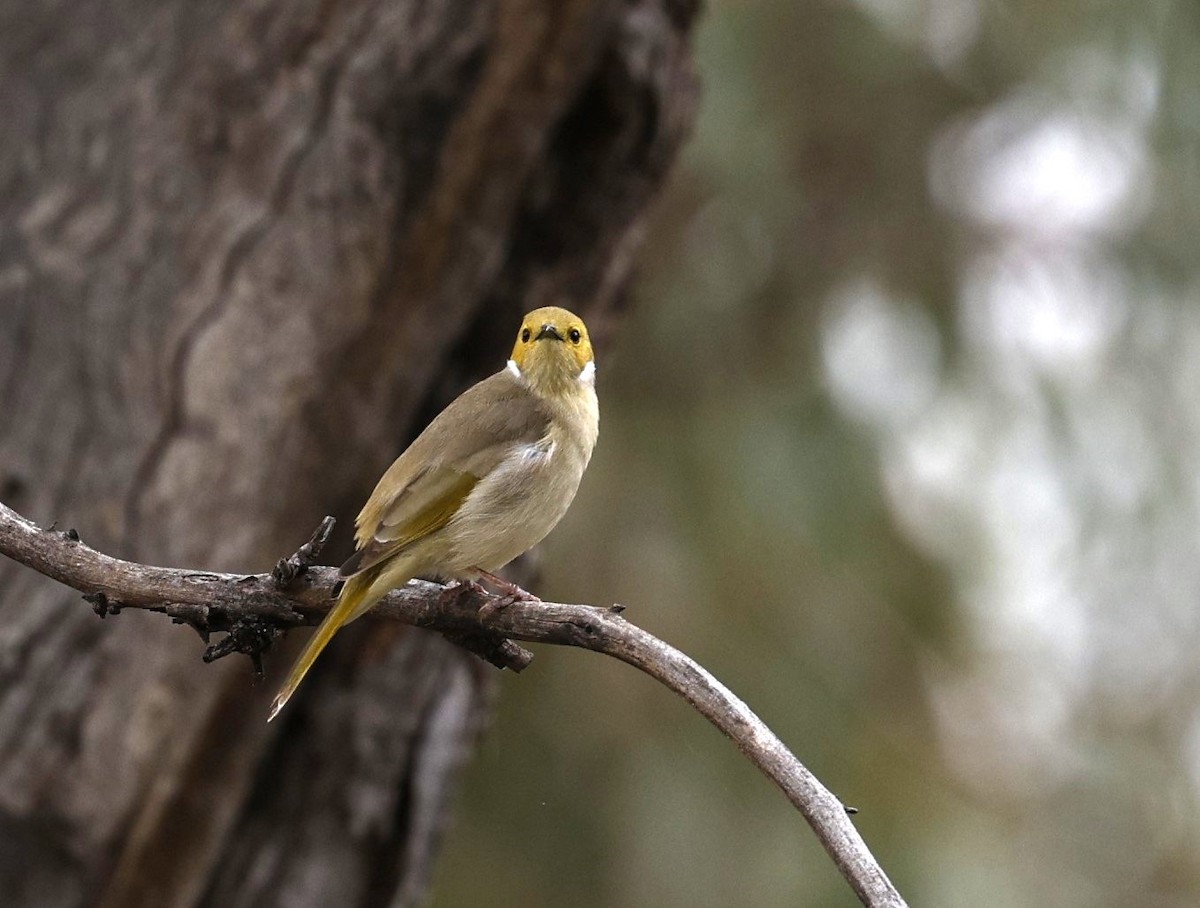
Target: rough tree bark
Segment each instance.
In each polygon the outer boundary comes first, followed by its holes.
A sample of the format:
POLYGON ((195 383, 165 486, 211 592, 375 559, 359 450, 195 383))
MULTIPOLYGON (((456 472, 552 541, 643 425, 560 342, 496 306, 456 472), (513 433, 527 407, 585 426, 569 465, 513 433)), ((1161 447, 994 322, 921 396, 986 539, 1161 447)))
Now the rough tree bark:
MULTIPOLYGON (((38 520, 80 527, 97 546, 138 561, 260 571, 300 542, 324 512, 347 518, 415 427, 469 381, 494 368, 522 309, 556 300, 581 310, 603 344, 627 282, 645 213, 691 121, 695 89, 687 41, 696 6, 691 0, 222 0, 84 0, 65 9, 50 0, 0 2, 0 499, 38 520)), ((424 894, 456 774, 486 714, 489 668, 430 634, 366 621, 342 634, 282 723, 263 722, 272 685, 251 686, 245 664, 199 665, 200 642, 144 614, 102 624, 55 584, 9 562, 0 563, 0 889, 6 905, 407 905, 424 894)))

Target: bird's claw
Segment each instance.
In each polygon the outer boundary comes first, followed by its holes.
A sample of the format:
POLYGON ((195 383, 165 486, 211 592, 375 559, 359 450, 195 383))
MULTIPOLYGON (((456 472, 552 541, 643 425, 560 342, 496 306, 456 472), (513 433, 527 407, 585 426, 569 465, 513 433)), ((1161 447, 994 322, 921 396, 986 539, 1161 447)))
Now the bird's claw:
POLYGON ((456 580, 446 585, 438 596, 441 604, 450 604, 464 597, 482 597, 487 595, 487 591, 478 583, 469 579, 456 580))
POLYGON ((480 569, 476 569, 480 577, 500 591, 502 595, 493 602, 496 611, 505 608, 517 602, 541 602, 538 597, 515 584, 490 572, 480 569))

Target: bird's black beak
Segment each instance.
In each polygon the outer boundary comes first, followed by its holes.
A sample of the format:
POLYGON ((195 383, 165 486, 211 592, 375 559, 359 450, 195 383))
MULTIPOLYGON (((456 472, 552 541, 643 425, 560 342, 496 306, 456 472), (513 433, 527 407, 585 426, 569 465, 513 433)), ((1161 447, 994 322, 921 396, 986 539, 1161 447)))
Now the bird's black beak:
POLYGON ((540 329, 534 340, 540 340, 546 338, 551 338, 560 341, 565 340, 559 332, 557 328, 552 324, 544 324, 540 329))

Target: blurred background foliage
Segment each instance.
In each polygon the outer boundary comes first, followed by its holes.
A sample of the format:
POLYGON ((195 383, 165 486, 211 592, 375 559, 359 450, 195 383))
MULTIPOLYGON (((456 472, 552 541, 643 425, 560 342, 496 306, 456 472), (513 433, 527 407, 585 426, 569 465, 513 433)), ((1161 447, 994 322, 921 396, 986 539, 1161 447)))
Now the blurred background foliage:
MULTIPOLYGON (((602 439, 575 507, 545 548, 541 594, 560 600, 627 604, 629 617, 697 658, 753 706, 822 780, 861 812, 858 827, 913 906, 1192 906, 1200 903, 1200 414, 1200 6, 1193 0, 885 0, 713 2, 697 38, 705 90, 697 130, 653 224, 635 307, 615 349, 601 351, 602 439)), ((435 904, 616 906, 855 905, 852 895, 790 805, 704 721, 654 683, 611 659, 543 648, 526 676, 504 676, 496 721, 472 767, 435 892, 435 904)))

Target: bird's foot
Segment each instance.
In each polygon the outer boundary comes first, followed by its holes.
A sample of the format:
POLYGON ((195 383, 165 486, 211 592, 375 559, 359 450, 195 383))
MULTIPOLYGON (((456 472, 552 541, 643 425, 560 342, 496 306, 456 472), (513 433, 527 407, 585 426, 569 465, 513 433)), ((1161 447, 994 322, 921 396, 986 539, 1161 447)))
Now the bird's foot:
POLYGON ((520 587, 490 572, 477 568, 476 571, 481 578, 493 586, 502 594, 500 598, 489 604, 492 610, 501 610, 517 602, 541 602, 539 598, 520 587))
POLYGON ((453 580, 447 584, 438 596, 440 604, 448 605, 465 596, 475 596, 486 597, 489 593, 483 586, 471 579, 453 580))

